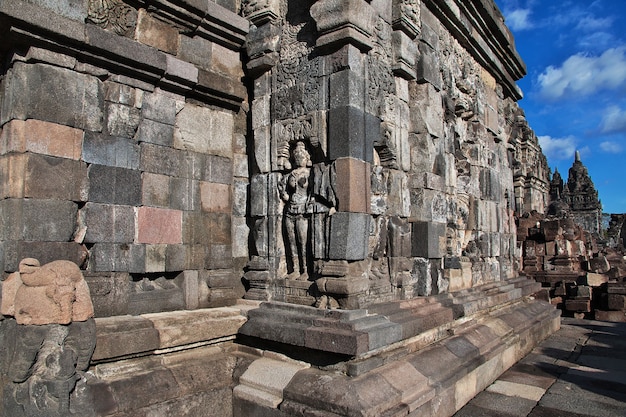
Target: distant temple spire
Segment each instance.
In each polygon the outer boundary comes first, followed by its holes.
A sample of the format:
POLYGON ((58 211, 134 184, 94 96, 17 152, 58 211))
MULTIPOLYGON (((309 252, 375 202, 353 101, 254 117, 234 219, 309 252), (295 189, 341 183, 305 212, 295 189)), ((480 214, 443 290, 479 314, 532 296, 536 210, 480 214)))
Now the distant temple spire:
POLYGON ((575 162, 581 162, 580 153, 579 149, 578 151, 577 149, 575 152, 575 162))

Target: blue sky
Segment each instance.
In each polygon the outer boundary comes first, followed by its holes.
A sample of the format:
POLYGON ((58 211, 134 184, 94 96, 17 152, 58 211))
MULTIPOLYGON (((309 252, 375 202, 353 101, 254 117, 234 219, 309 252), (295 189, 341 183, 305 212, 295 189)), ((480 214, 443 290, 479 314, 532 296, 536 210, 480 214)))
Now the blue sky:
POLYGON ((604 213, 626 213, 626 0, 574 0, 568 1, 514 0, 496 0, 508 26, 514 34, 517 50, 527 66, 527 75, 517 83, 525 95, 520 102, 531 127, 537 135, 552 172, 556 167, 566 181, 576 150, 580 151, 582 161, 587 167, 601 199, 604 213))

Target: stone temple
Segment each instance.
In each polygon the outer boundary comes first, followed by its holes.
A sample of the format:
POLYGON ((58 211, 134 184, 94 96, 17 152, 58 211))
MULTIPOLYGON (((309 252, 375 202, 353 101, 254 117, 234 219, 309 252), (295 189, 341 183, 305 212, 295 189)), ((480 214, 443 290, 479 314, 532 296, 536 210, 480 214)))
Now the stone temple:
MULTIPOLYGON (((527 212, 543 213, 550 201, 550 171, 537 139, 516 102, 522 97, 515 83, 526 71, 499 9, 489 0, 0 0, 0 266, 3 273, 0 330, 0 409, 8 416, 450 416, 561 325, 557 309, 534 295, 542 285, 522 275, 525 250, 515 221, 527 212)), ((571 171, 568 186, 576 181, 581 175, 571 171)))

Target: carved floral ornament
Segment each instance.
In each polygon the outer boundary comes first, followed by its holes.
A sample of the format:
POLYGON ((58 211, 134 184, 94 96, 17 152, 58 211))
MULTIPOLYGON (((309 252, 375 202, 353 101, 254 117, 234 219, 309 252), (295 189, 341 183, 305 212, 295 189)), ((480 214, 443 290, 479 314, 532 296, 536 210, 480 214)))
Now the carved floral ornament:
POLYGON ((137 13, 135 9, 127 5, 121 0, 89 0, 89 4, 87 21, 95 24, 105 29, 111 30, 120 35, 124 35, 135 28, 137 17, 137 13))

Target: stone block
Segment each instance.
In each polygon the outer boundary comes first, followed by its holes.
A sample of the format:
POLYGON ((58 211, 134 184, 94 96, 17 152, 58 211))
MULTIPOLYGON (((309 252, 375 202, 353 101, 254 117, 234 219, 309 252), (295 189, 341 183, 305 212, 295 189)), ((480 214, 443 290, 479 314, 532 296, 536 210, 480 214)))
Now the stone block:
POLYGON ((82 267, 88 256, 88 252, 85 246, 75 242, 55 242, 33 241, 10 242, 15 243, 16 251, 16 260, 21 260, 25 258, 33 258, 39 260, 41 265, 58 260, 65 260, 70 261, 82 267))
POLYGON ((139 147, 133 140, 121 137, 109 136, 93 132, 87 132, 83 143, 82 158, 85 162, 95 164, 121 168, 134 169, 139 169, 139 147))
MULTIPOLYGON (((208 225, 207 213, 201 212, 183 212, 183 244, 198 245, 206 246, 210 244, 210 232, 207 227, 208 225)), ((203 261, 204 263, 204 256, 203 261)))
POLYGON ((222 156, 231 158, 233 153, 232 147, 233 143, 233 132, 234 122, 232 114, 224 111, 220 111, 187 103, 183 109, 176 116, 176 126, 174 132, 174 147, 178 149, 183 149, 203 153, 222 156))
POLYGON ((233 180, 233 162, 230 158, 214 155, 206 155, 206 162, 204 172, 202 175, 202 179, 209 182, 225 184, 231 184, 233 180))
POLYGON ((142 352, 148 352, 159 348, 159 334, 150 320, 141 317, 125 316, 116 316, 96 319, 96 347, 92 360, 96 361, 106 359, 114 358, 142 352))
POLYGON ((420 83, 429 83, 438 90, 441 90, 442 81, 439 69, 440 67, 438 58, 436 52, 430 46, 423 42, 419 42, 418 48, 420 53, 416 65, 416 80, 420 83))
POLYGON ((166 269, 166 249, 167 245, 163 244, 149 244, 145 246, 145 266, 142 271, 138 272, 153 273, 164 272, 166 269))
MULTIPOLYGON (((373 138, 370 132, 366 132, 366 112, 353 106, 343 106, 330 109, 328 112, 328 155, 330 159, 337 159, 343 157, 350 157, 362 160, 371 163, 373 159, 373 138)), ((379 134, 379 129, 374 133, 379 134)))
POLYGON ((173 144, 174 126, 145 118, 140 121, 134 138, 138 143, 143 142, 147 142, 163 146, 172 146, 173 144))
POLYGON ((4 81, 5 89, 2 112, 1 125, 13 118, 25 120, 34 119, 52 122, 71 127, 101 132, 103 124, 103 115, 102 108, 103 98, 102 83, 95 77, 77 73, 68 69, 55 67, 45 64, 27 64, 16 62, 8 72, 4 81), (43 90, 47 94, 39 94, 43 90))
POLYGON ((609 310, 626 310, 626 296, 625 296, 621 294, 608 294, 607 301, 609 310))
POLYGON ((88 9, 88 0, 29 0, 30 2, 47 9, 57 14, 67 18, 81 22, 84 22, 87 17, 88 9))
POLYGON ((164 146, 160 146, 148 143, 140 143, 140 165, 141 171, 177 177, 185 177, 183 169, 184 167, 183 163, 184 152, 164 146))
POLYGON ((336 260, 362 260, 367 256, 368 250, 368 241, 370 226, 370 215, 363 213, 336 212, 330 219, 329 259, 336 260))
POLYGON ((232 268, 233 266, 232 246, 229 244, 212 244, 207 248, 206 269, 210 270, 217 269, 223 269, 232 268))
POLYGON ((139 42, 153 47, 170 54, 176 55, 179 47, 179 35, 178 31, 175 27, 154 18, 144 9, 140 9, 138 13, 137 24, 135 31, 135 39, 139 42))
POLYGON ((168 54, 166 57, 166 77, 171 78, 184 84, 196 84, 198 81, 198 68, 191 63, 178 59, 168 54))
POLYGON ((417 44, 405 33, 397 30, 392 33, 392 50, 393 58, 392 69, 395 74, 407 80, 413 80, 416 76, 416 57, 418 53, 418 49, 417 44))
POLYGON ((326 48, 330 48, 335 49, 339 46, 347 44, 353 45, 363 51, 366 51, 372 48, 372 32, 375 25, 376 11, 369 3, 365 3, 355 0, 339 1, 325 0, 315 4, 311 9, 311 15, 315 21, 320 34, 316 42, 316 46, 321 49, 326 48))
POLYGON ((0 158, 5 159, 3 170, 6 174, 3 193, 5 197, 22 198, 57 199, 62 200, 83 201, 87 200, 87 165, 83 162, 75 160, 30 153, 24 154, 12 154, 0 158))
POLYGON ((589 260, 589 267, 590 271, 601 274, 609 272, 611 268, 611 266, 609 262, 605 256, 600 255, 596 257, 589 260))
POLYGON ((140 170, 136 170, 92 164, 89 168, 88 176, 89 178, 89 200, 94 202, 125 205, 140 205, 142 196, 141 189, 142 183, 140 170))
POLYGON ((140 122, 140 110, 135 107, 116 103, 106 102, 105 108, 106 110, 106 131, 112 136, 116 136, 126 138, 133 138, 140 122))
POLYGON ((389 170, 388 192, 387 203, 388 207, 387 214, 404 217, 409 217, 411 208, 410 194, 407 175, 403 172, 398 170, 389 170))
POLYGON ((178 210, 174 210, 149 207, 136 207, 136 239, 138 243, 157 244, 178 244, 182 243, 182 212, 178 210))
POLYGON ((135 215, 133 207, 127 206, 89 202, 80 210, 79 219, 79 227, 86 229, 84 242, 89 243, 107 242, 122 243, 132 243, 135 236, 135 215))
POLYGON ((200 206, 201 187, 200 182, 192 179, 182 178, 171 178, 170 183, 170 201, 169 208, 180 210, 192 211, 198 209, 200 206))
POLYGON ((239 52, 235 50, 227 48, 217 43, 212 43, 211 69, 218 73, 226 74, 232 78, 239 79, 244 76, 239 52))
POLYGON ((200 195, 201 207, 203 211, 210 212, 231 213, 231 193, 230 186, 231 185, 207 182, 200 182, 200 195))
POLYGON ((546 241, 554 241, 558 235, 563 233, 559 220, 544 220, 541 224, 541 231, 544 236, 546 241))
POLYGON ((336 173, 334 188, 337 200, 337 210, 345 212, 362 213, 368 213, 370 210, 370 188, 371 184, 370 177, 370 173, 371 169, 370 164, 358 159, 350 158, 339 158, 334 161, 335 175, 336 173))
POLYGON ((176 101, 165 94, 158 92, 150 94, 145 94, 143 99, 142 112, 142 117, 157 122, 170 125, 174 125, 176 120, 176 101))
POLYGON ((589 286, 594 287, 598 287, 605 283, 609 282, 609 278, 607 275, 588 272, 586 275, 586 284, 589 286))
POLYGON ((243 217, 247 215, 248 192, 248 182, 245 180, 238 180, 236 179, 233 184, 232 203, 232 212, 233 216, 239 216, 243 217))
POLYGON ((94 308, 94 313, 95 317, 105 317, 123 315, 127 314, 128 293, 130 280, 131 279, 128 273, 118 272, 107 272, 105 273, 84 273, 85 279, 88 285, 94 308))
POLYGON ((247 259, 249 254, 248 248, 249 244, 249 238, 251 231, 247 223, 247 219, 244 217, 239 217, 235 216, 231 218, 232 224, 232 255, 234 258, 247 259))
POLYGON ((143 90, 131 87, 131 86, 111 81, 104 82, 105 90, 105 100, 109 102, 121 104, 138 108, 142 108, 144 94, 143 90))
POLYGON ((22 120, 13 120, 4 125, 0 133, 0 155, 12 152, 21 153, 30 152, 37 153, 69 159, 78 160, 81 156, 81 151, 83 144, 83 130, 54 123, 31 119, 24 121, 22 120))
POLYGON ((591 300, 565 299, 565 309, 569 311, 580 312, 591 312, 591 300))
POLYGON ((165 175, 155 174, 146 172, 142 174, 142 205, 149 206, 164 207, 168 207, 171 201, 170 194, 170 183, 171 177, 165 175))
POLYGON ((109 272, 114 271, 136 273, 145 273, 145 245, 141 245, 124 243, 116 243, 100 242, 94 244, 91 249, 89 267, 90 271, 95 272, 109 272))
POLYGON ((212 46, 211 42, 204 38, 199 36, 180 36, 180 43, 178 53, 178 58, 196 65, 199 67, 207 70, 211 68, 212 46))
POLYGON ((75 230, 78 209, 77 204, 71 201, 61 200, 33 199, 5 199, 0 201, 0 219, 2 227, 0 234, 4 240, 20 241, 65 242, 71 241, 75 230))
POLYGON ((446 243, 446 224, 442 223, 421 221, 414 221, 412 224, 412 256, 431 259, 441 258, 445 255, 446 243))
POLYGON ((626 311, 605 311, 596 309, 594 313, 595 315, 595 319, 600 321, 621 322, 626 322, 626 311))
POLYGON ((361 76, 355 71, 351 69, 347 69, 342 71, 331 74, 329 79, 330 101, 329 105, 331 109, 336 108, 346 107, 350 106, 357 109, 364 110, 365 102, 365 82, 361 76))

